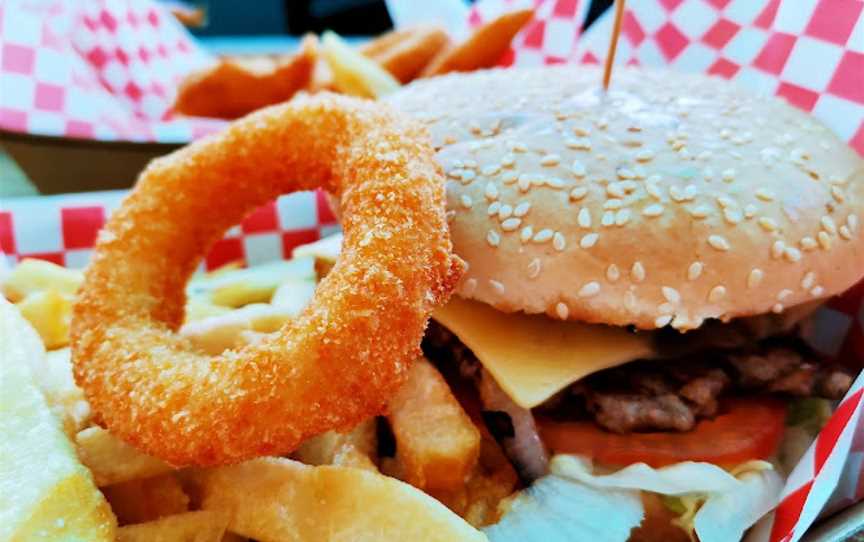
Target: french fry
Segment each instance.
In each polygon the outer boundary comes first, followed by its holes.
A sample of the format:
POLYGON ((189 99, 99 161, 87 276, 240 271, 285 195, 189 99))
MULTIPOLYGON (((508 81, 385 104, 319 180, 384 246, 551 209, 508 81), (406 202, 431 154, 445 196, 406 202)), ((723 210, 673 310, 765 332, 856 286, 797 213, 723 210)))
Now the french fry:
POLYGON ((343 237, 342 233, 338 233, 314 242, 296 247, 293 253, 294 257, 313 257, 315 262, 315 267, 316 273, 319 279, 326 275, 335 263, 340 253, 343 237))
POLYGON ((176 112, 187 115, 235 119, 260 108, 288 100, 297 92, 305 88, 311 80, 318 56, 318 39, 310 35, 304 38, 297 53, 275 63, 266 60, 254 62, 240 60, 224 59, 210 69, 190 76, 181 84, 174 106, 176 112))
POLYGON ((63 294, 53 289, 46 289, 29 294, 17 304, 21 313, 38 332, 46 348, 51 349, 61 348, 69 344, 70 336, 69 337, 73 300, 72 296, 63 294))
POLYGON ((117 542, 222 542, 224 538, 227 521, 214 512, 204 511, 193 511, 164 517, 158 520, 125 526, 118 529, 117 542))
POLYGON ((389 403, 389 419, 396 442, 396 453, 405 480, 420 489, 445 491, 455 489, 463 485, 477 462, 480 450, 480 433, 454 396, 445 380, 427 360, 421 358, 414 363, 410 370, 406 381, 389 403))
POLYGON ((369 98, 377 98, 397 90, 400 86, 399 82, 387 71, 371 60, 349 46, 337 34, 327 31, 322 36, 322 53, 333 73, 335 86, 338 91, 346 94, 369 98))
POLYGON ((217 355, 227 349, 241 346, 248 343, 252 336, 247 332, 268 333, 276 331, 285 323, 293 318, 296 313, 293 309, 268 304, 256 303, 229 312, 224 314, 187 323, 182 326, 180 333, 191 340, 194 345, 204 352, 213 355, 217 355))
POLYGON ((149 522, 164 517, 189 511, 189 496, 185 493, 178 477, 173 472, 149 478, 131 480, 101 488, 112 509, 121 525, 149 522))
POLYGON ((420 540, 428 542, 447 541, 486 541, 485 536, 431 497, 409 485, 383 475, 359 469, 333 466, 310 466, 284 458, 261 458, 237 465, 200 471, 195 475, 203 496, 202 509, 215 511, 227 518, 229 530, 257 540, 274 541, 318 542, 323 540, 348 542, 420 540))
POLYGON ((80 431, 75 438, 78 456, 83 464, 92 472, 97 486, 102 487, 138 479, 147 478, 167 473, 173 471, 171 467, 162 461, 142 453, 132 446, 119 439, 101 427, 95 426, 80 431))
POLYGON ((33 380, 31 370, 32 358, 44 355, 44 349, 37 334, 21 315, 17 308, 0 295, 0 409, 0 540, 20 541, 39 540, 63 540, 114 541, 116 520, 104 498, 93 482, 92 476, 76 457, 72 445, 33 380))
POLYGON ((333 465, 358 468, 374 471, 378 470, 372 458, 376 455, 377 442, 376 429, 376 420, 372 418, 361 423, 349 433, 339 433, 331 431, 305 441, 294 453, 295 458, 309 465, 333 465))
POLYGON ((314 259, 297 257, 286 261, 280 260, 253 267, 212 274, 192 280, 186 291, 191 299, 206 300, 216 305, 235 308, 254 303, 265 303, 270 301, 275 291, 281 284, 290 279, 307 280, 315 280, 314 259))
POLYGON ((444 50, 426 66, 420 76, 427 77, 453 72, 464 72, 493 67, 507 50, 512 40, 515 36, 533 16, 533 9, 522 9, 505 13, 481 26, 464 42, 444 50))
POLYGON ((63 295, 74 296, 83 279, 82 271, 67 269, 47 261, 27 258, 18 263, 12 270, 2 283, 2 292, 11 302, 19 302, 30 294, 48 290, 53 290, 63 295))
POLYGON ((405 29, 388 33, 374 40, 360 48, 360 52, 376 62, 404 85, 414 79, 428 63, 450 44, 450 39, 446 31, 442 27, 428 25, 405 29))

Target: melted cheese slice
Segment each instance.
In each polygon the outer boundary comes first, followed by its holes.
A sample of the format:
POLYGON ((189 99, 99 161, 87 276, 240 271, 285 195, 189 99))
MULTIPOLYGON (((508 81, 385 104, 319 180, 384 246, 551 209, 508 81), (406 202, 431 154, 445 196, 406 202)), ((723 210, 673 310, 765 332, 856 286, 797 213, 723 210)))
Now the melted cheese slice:
POLYGON ((501 387, 517 404, 525 408, 532 408, 544 402, 560 390, 592 373, 641 358, 650 357, 653 353, 649 332, 638 335, 621 328, 554 320, 543 315, 527 315, 523 313, 504 313, 485 304, 453 297, 448 304, 434 312, 433 318, 452 332, 472 351, 501 387))

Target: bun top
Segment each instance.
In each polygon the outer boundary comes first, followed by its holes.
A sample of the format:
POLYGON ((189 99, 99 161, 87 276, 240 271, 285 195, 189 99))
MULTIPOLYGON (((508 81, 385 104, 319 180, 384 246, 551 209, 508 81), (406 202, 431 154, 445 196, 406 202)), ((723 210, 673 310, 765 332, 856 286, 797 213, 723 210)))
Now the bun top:
POLYGON ((438 158, 447 175, 448 210, 455 250, 470 266, 457 292, 507 311, 548 314, 559 318, 651 329, 671 325, 681 330, 698 327, 706 318, 728 319, 775 311, 834 294, 849 288, 864 272, 864 161, 823 124, 773 97, 757 97, 723 80, 678 73, 618 68, 608 95, 599 90, 600 72, 591 66, 564 66, 457 74, 415 82, 389 100, 396 106, 427 122, 438 150, 438 158))

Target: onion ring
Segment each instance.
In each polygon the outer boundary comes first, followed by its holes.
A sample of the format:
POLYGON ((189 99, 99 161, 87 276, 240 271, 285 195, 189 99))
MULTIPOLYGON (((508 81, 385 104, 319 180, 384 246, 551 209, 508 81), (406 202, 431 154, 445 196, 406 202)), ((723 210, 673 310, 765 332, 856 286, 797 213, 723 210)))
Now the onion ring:
POLYGON ((308 437, 330 430, 347 430, 369 416, 381 413, 406 376, 407 367, 419 354, 419 344, 431 311, 449 296, 465 265, 453 253, 445 217, 444 183, 425 129, 381 104, 321 93, 262 110, 231 124, 226 130, 152 162, 141 175, 136 186, 101 232, 74 309, 72 337, 75 378, 109 430, 140 449, 175 466, 228 464, 256 456, 286 454, 308 437), (339 261, 318 287, 310 305, 293 321, 262 341, 212 357, 195 351, 188 340, 176 333, 184 317, 184 286, 209 247, 245 215, 281 193, 322 188, 341 197, 344 244, 339 261))

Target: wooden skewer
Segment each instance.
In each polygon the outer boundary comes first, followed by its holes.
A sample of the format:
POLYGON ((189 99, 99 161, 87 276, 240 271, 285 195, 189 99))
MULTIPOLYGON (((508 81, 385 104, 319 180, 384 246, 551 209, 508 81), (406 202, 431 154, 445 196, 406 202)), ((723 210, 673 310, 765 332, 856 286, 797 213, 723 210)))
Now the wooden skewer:
POLYGON ((606 55, 603 79, 603 85, 604 91, 608 90, 609 85, 611 78, 617 46, 619 40, 625 4, 625 0, 615 0, 615 16, 608 50, 606 55))

